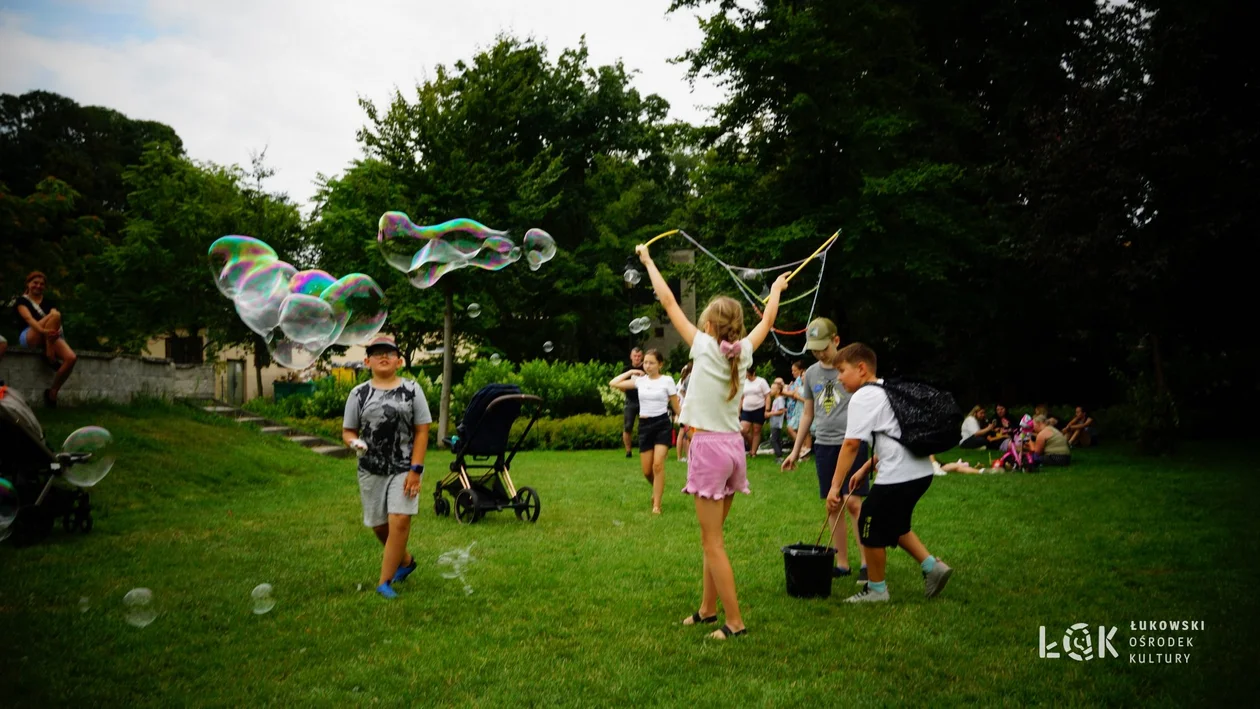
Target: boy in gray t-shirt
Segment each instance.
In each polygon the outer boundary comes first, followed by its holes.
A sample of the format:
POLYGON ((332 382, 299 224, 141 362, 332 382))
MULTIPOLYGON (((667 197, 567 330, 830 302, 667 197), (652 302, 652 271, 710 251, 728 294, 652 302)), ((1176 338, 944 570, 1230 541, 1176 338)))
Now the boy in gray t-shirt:
MULTIPOLYGON (((835 361, 840 341, 836 327, 828 318, 817 318, 807 326, 807 349, 811 350, 817 361, 806 370, 803 379, 805 399, 793 451, 783 460, 782 469, 795 469, 806 434, 814 423, 814 443, 813 448, 820 498, 825 500, 830 490, 848 424, 848 407, 851 396, 841 384, 835 361)), ((837 513, 833 522, 832 541, 838 551, 834 575, 838 577, 850 575, 847 545, 848 524, 853 526, 854 536, 858 538, 857 521, 861 508, 861 501, 869 492, 869 483, 864 480, 862 485, 848 496, 844 509, 837 513), (844 511, 849 512, 849 524, 844 519, 844 511)), ((844 484, 847 492, 848 479, 866 463, 870 451, 864 443, 851 469, 847 471, 844 484)), ((862 561, 858 582, 866 582, 865 550, 859 546, 862 561)))
POLYGON ((372 379, 355 387, 348 396, 343 419, 343 441, 359 454, 358 477, 365 526, 371 527, 385 548, 377 590, 382 596, 392 599, 398 596, 392 585, 406 578, 416 567, 416 560, 406 549, 412 515, 418 514, 418 496, 422 482, 431 416, 423 390, 414 381, 397 377, 402 361, 393 339, 387 336, 379 336, 368 343, 365 364, 372 370, 372 379))

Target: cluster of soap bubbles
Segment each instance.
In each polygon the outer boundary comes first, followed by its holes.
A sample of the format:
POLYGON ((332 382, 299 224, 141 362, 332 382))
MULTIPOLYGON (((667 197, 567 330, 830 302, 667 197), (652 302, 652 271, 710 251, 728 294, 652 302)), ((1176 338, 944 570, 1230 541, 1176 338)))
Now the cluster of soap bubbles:
POLYGON ((0 478, 0 541, 6 539, 11 533, 11 526, 16 519, 19 508, 19 499, 16 491, 12 483, 6 479, 0 478))
POLYGON ((651 320, 649 317, 645 316, 633 319, 629 325, 630 332, 636 334, 641 333, 647 330, 651 327, 651 320))
POLYGON ((243 322, 265 340, 274 361, 287 368, 302 369, 314 363, 327 348, 333 345, 351 345, 364 343, 380 331, 387 317, 383 291, 371 277, 357 272, 337 279, 323 270, 297 270, 294 266, 279 260, 274 250, 261 240, 246 236, 226 236, 214 241, 209 250, 210 269, 219 290, 233 302, 243 322))
POLYGON ((446 273, 465 267, 475 267, 491 271, 497 271, 525 257, 532 271, 553 258, 556 252, 555 240, 541 229, 530 229, 525 234, 522 248, 507 237, 507 232, 492 229, 472 219, 461 218, 430 226, 415 225, 405 213, 392 211, 382 215, 379 221, 378 245, 388 264, 408 275, 411 283, 418 288, 430 288, 446 273))
POLYGON ((454 579, 458 578, 463 584, 465 593, 470 596, 474 591, 465 578, 465 568, 477 559, 470 554, 471 548, 477 543, 473 541, 466 548, 458 548, 445 552, 439 556, 437 562, 439 566, 449 566, 451 570, 442 572, 443 578, 454 579))

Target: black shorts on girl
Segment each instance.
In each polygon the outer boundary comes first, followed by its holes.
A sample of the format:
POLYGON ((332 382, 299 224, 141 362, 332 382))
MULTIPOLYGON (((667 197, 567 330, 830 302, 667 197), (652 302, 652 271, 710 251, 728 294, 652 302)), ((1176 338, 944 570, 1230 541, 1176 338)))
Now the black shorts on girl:
POLYGON ((740 421, 746 421, 755 424, 765 424, 765 411, 762 407, 754 410, 741 410, 740 415, 740 421))
POLYGON ((639 449, 641 453, 653 451, 656 445, 671 447, 673 426, 668 414, 662 414, 658 416, 639 418, 639 449))
POLYGON ((911 531, 911 517, 916 504, 929 487, 934 476, 930 475, 901 483, 872 485, 870 493, 863 502, 859 518, 859 532, 861 544, 866 547, 897 547, 899 537, 911 531))

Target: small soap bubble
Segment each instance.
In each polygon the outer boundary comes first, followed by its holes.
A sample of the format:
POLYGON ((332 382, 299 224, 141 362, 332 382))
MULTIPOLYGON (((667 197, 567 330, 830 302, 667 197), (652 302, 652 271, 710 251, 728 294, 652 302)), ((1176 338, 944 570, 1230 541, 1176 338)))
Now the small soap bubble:
POLYGON ((85 613, 89 612, 90 608, 90 601, 88 597, 84 596, 79 599, 78 606, 81 613, 85 613))
POLYGON ((154 621, 157 614, 154 607, 152 590, 145 588, 134 588, 124 596, 125 618, 128 623, 139 628, 146 627, 154 621))
POLYGON ((553 351, 554 347, 553 343, 550 341, 548 341, 543 344, 543 348, 544 352, 549 353, 553 351))
POLYGON ((623 275, 624 281, 633 286, 638 284, 641 280, 641 275, 639 271, 633 268, 628 268, 623 275))
POLYGON ((623 522, 620 520, 613 519, 615 520, 612 520, 612 524, 617 527, 619 527, 623 526, 623 522))
POLYGON ((253 610, 254 614, 259 615, 265 614, 273 609, 275 605, 275 601, 272 595, 273 588, 270 584, 264 583, 255 587, 251 593, 253 601, 253 610))
POLYGON ((64 440, 62 448, 65 453, 72 454, 74 462, 63 470, 63 476, 66 481, 79 487, 90 488, 104 478, 112 468, 114 461, 112 436, 106 429, 95 426, 87 426, 73 432, 64 440))
POLYGON ((477 303, 472 303, 467 306, 466 312, 468 317, 476 319, 481 313, 481 306, 477 303))
POLYGON ((490 361, 494 364, 498 364, 502 359, 500 355, 496 353, 490 357, 490 361))

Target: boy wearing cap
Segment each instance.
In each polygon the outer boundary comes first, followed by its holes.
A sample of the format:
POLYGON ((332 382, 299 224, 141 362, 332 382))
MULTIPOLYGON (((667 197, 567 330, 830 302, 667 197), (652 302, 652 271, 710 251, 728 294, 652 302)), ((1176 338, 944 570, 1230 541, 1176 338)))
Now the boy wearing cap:
MULTIPOLYGON (((782 462, 782 470, 794 469, 807 433, 811 431, 811 423, 815 423, 813 449, 820 499, 825 500, 831 488, 848 423, 848 407, 851 396, 840 383, 836 360, 840 339, 834 322, 827 318, 817 318, 808 324, 806 345, 817 361, 806 370, 803 378, 804 400, 800 423, 792 452, 782 462)), ((861 485, 848 496, 844 509, 838 510, 830 520, 833 527, 832 542, 837 551, 835 577, 847 576, 851 573, 848 561, 847 533, 849 525, 853 526, 854 536, 858 538, 857 519, 860 513, 862 500, 869 492, 869 485, 864 478, 861 485), (843 518, 848 511, 848 522, 843 518)), ((867 463, 869 452, 867 444, 863 443, 845 476, 843 489, 847 491, 848 479, 867 463)), ((866 552, 859 544, 861 567, 858 579, 859 583, 867 581, 866 552)))
POLYGON ((384 547, 377 593, 389 599, 398 598, 392 584, 406 579, 417 566, 415 559, 406 549, 412 516, 418 513, 418 502, 432 417, 423 391, 415 381, 396 376, 402 361, 393 337, 381 335, 367 343, 365 365, 372 371, 372 378, 354 388, 349 394, 343 419, 343 441, 358 454, 358 478, 365 525, 371 528, 384 547))

